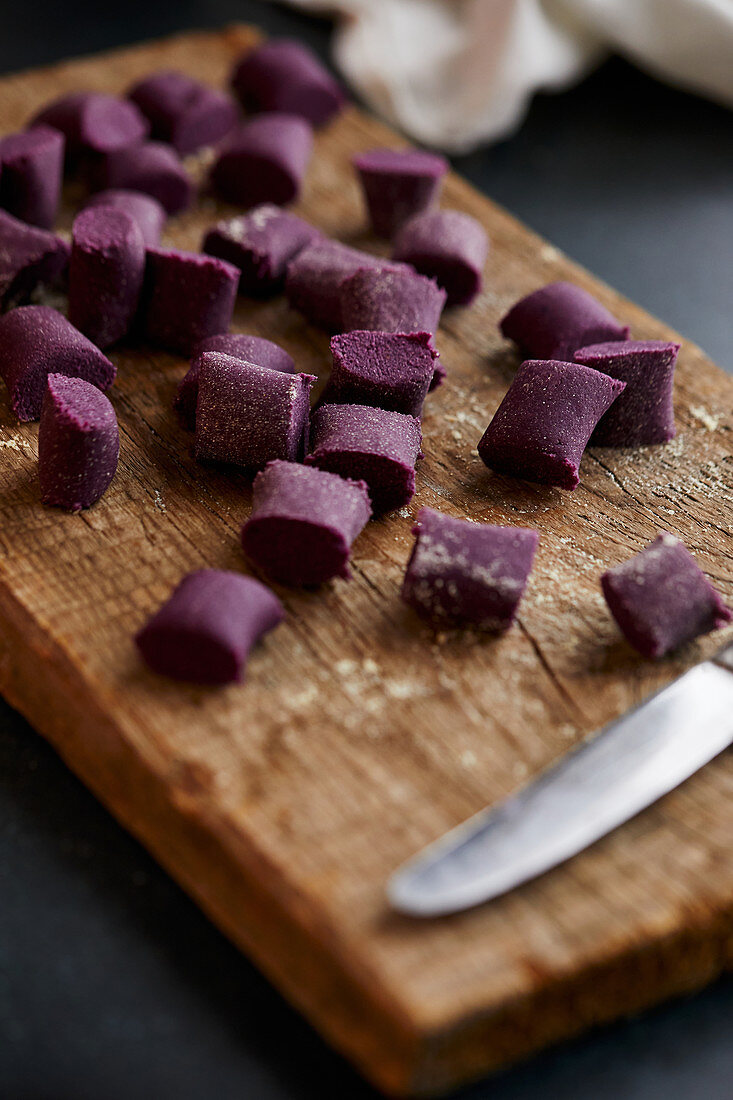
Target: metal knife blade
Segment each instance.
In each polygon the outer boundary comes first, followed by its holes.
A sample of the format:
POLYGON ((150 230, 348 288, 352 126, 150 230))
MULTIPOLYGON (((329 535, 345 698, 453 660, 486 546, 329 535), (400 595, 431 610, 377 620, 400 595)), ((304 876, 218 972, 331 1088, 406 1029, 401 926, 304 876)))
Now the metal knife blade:
POLYGON ((694 667, 671 684, 586 741, 562 761, 495 808, 483 810, 423 850, 394 873, 386 888, 391 906, 404 914, 427 917, 451 914, 495 898, 572 857, 676 787, 733 742, 733 643, 712 659, 694 667))

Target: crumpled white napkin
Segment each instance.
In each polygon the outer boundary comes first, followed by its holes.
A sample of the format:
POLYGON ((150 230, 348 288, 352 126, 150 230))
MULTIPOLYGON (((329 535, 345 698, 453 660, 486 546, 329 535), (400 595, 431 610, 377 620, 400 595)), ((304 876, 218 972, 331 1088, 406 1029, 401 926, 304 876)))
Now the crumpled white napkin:
POLYGON ((506 136, 520 124, 533 93, 539 89, 560 89, 578 80, 611 51, 619 52, 665 80, 733 107, 733 0, 289 0, 305 9, 344 16, 336 30, 335 59, 347 81, 373 109, 418 141, 453 152, 464 152, 479 144, 506 136))

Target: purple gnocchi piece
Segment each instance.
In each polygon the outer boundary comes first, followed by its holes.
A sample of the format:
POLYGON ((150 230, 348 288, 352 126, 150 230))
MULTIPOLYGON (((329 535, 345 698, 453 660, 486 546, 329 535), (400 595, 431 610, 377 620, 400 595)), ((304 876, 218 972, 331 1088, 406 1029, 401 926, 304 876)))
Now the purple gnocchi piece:
POLYGON ((626 382, 626 389, 602 418, 594 431, 590 443, 599 446, 628 447, 664 443, 675 437, 675 429, 672 396, 675 364, 680 345, 672 342, 654 341, 619 341, 596 344, 579 349, 574 355, 575 361, 626 382))
POLYGON ((343 332, 355 329, 405 333, 418 332, 436 333, 447 294, 435 281, 408 268, 392 270, 371 267, 358 270, 341 285, 341 311, 343 332))
POLYGON ((195 444, 196 457, 200 460, 229 463, 250 470, 260 469, 272 459, 301 460, 307 447, 311 388, 316 377, 304 374, 288 374, 214 352, 207 352, 200 355, 195 444))
POLYGON ((180 155, 184 156, 221 140, 235 125, 238 115, 236 104, 228 94, 210 87, 179 71, 158 71, 144 78, 129 91, 128 96, 137 106, 150 123, 152 138, 171 144, 180 155))
POLYGON ((195 193, 195 187, 175 150, 169 145, 153 141, 147 141, 133 147, 120 149, 105 156, 100 175, 104 189, 121 189, 139 191, 151 196, 161 204, 168 215, 178 214, 192 205, 195 193))
POLYGON ((330 331, 343 331, 344 326, 341 308, 343 286, 349 278, 362 268, 397 270, 411 270, 405 265, 398 265, 325 237, 307 246, 288 264, 285 285, 286 296, 291 306, 300 312, 313 324, 330 331))
POLYGON ((416 537, 403 582, 402 599, 418 613, 438 626, 469 626, 481 630, 498 632, 507 630, 513 622, 529 576, 539 539, 538 533, 532 529, 491 525, 452 518, 430 508, 422 508, 412 531, 416 537))
POLYGON ((701 570, 683 542, 668 532, 664 532, 642 551, 604 573, 601 578, 602 590, 610 611, 628 642, 646 658, 660 658, 697 637, 730 623, 733 615, 701 570))
POLYGON ((519 300, 500 322, 501 333, 518 345, 525 355, 539 359, 571 360, 575 351, 579 348, 601 342, 627 340, 629 328, 620 324, 612 314, 585 290, 573 284, 561 281, 549 284, 519 300))
POLYGON ((131 328, 136 315, 144 278, 146 262, 145 244, 138 223, 121 210, 103 206, 85 209, 75 219, 72 230, 72 248, 69 269, 69 320, 100 348, 105 348, 125 336, 131 328))
POLYGON ((292 202, 299 196, 313 146, 313 134, 309 123, 295 114, 274 113, 257 116, 239 125, 223 142, 211 170, 211 183, 218 196, 228 202, 248 207, 271 203, 282 206, 292 202))
POLYGON ((580 461, 593 431, 601 417, 625 388, 626 383, 578 364, 548 360, 529 360, 522 364, 477 447, 480 457, 487 466, 498 472, 570 490, 578 486, 580 461))
POLYGON ((66 241, 52 233, 24 223, 5 211, 0 209, 0 307, 8 308, 26 300, 39 284, 54 285, 64 278, 68 266, 70 249, 66 241))
POLYGON ((322 236, 320 231, 300 218, 272 204, 264 204, 243 215, 219 222, 207 232, 202 247, 203 251, 232 263, 240 269, 239 293, 257 297, 272 295, 281 289, 284 283, 287 265, 305 247, 322 236))
POLYGON ((437 204, 443 178, 448 169, 448 162, 441 156, 416 149, 398 150, 386 148, 377 148, 355 156, 352 161, 361 181, 372 230, 376 236, 390 239, 411 218, 437 204))
POLYGON ((82 91, 63 96, 47 105, 34 118, 30 126, 44 124, 59 131, 65 136, 67 163, 75 164, 81 156, 104 154, 132 147, 144 141, 149 132, 148 123, 136 105, 124 99, 108 94, 82 91))
POLYGON ((146 248, 153 248, 159 245, 162 232, 167 220, 167 214, 161 203, 152 196, 139 191, 122 189, 109 189, 97 193, 91 196, 84 208, 107 207, 119 210, 129 215, 138 224, 146 248))
POLYGON ((10 135, 0 140, 0 206, 23 222, 45 229, 53 228, 58 210, 63 173, 65 138, 59 131, 43 124, 28 130, 10 135))
POLYGON ((286 39, 274 39, 247 52, 236 64, 232 76, 232 87, 245 105, 258 110, 290 112, 306 119, 314 126, 322 126, 341 110, 346 99, 342 87, 311 50, 299 42, 286 39))
POLYGON ((351 545, 370 518, 371 508, 366 484, 362 481, 352 481, 314 467, 277 460, 270 463, 255 477, 252 514, 242 529, 242 546, 247 557, 270 578, 284 584, 294 586, 316 586, 336 577, 350 578, 349 560, 351 545))
POLYGON ((95 386, 81 378, 49 374, 41 411, 38 441, 39 478, 43 503, 75 512, 91 506, 103 495, 115 475, 119 454, 119 435, 116 415, 108 398, 95 386))
POLYGON ((197 344, 206 338, 226 331, 231 321, 236 298, 239 273, 232 265, 215 257, 175 250, 148 249, 145 300, 142 311, 144 334, 150 342, 171 351, 190 356, 197 344))
POLYGON ((32 305, 19 307, 0 317, 0 371, 9 392, 11 408, 22 422, 39 419, 48 375, 53 374, 82 378, 104 391, 112 385, 116 374, 115 366, 100 350, 57 311, 48 307, 32 305))
POLYGON ((425 399, 431 385, 438 356, 428 332, 400 333, 355 330, 333 337, 330 344, 333 362, 330 378, 321 398, 321 404, 368 405, 420 417, 425 399))
POLYGON ((482 274, 489 246, 487 234, 476 218, 456 210, 435 210, 418 214, 407 222, 398 233, 394 244, 393 259, 411 264, 417 271, 436 279, 446 292, 448 305, 465 305, 470 303, 481 290, 482 274))
POLYGON ((219 334, 202 341, 194 350, 191 366, 179 385, 174 403, 174 407, 183 426, 191 430, 195 429, 198 392, 198 378, 200 367, 200 357, 205 352, 219 352, 237 359, 252 363, 258 366, 291 374, 296 373, 296 365, 289 353, 275 343, 263 338, 247 334, 219 334))
POLYGON ((312 438, 311 449, 305 460, 306 464, 355 480, 363 480, 367 484, 374 512, 384 512, 398 508, 408 503, 415 491, 415 464, 421 453, 421 433, 419 420, 411 415, 363 405, 332 405, 321 405, 313 414, 311 429, 312 438))
POLYGON ((226 571, 206 569, 189 574, 182 580, 166 603, 153 615, 135 637, 137 647, 144 661, 152 671, 173 679, 201 684, 217 685, 241 681, 250 652, 255 643, 284 619, 283 605, 268 588, 253 578, 226 571))

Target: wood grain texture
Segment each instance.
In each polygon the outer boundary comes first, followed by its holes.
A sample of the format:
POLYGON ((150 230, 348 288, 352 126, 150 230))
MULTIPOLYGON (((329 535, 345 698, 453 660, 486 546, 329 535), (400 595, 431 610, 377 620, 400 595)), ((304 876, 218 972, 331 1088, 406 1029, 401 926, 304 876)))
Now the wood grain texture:
MULTIPOLYGON (((497 319, 517 297, 552 279, 569 278, 590 289, 642 338, 670 338, 670 330, 592 278, 453 175, 443 202, 479 217, 492 239, 484 293, 471 309, 447 313, 438 340, 449 379, 428 401, 417 495, 407 510, 371 524, 355 543, 355 578, 312 593, 282 590, 289 618, 252 656, 246 684, 219 691, 180 686, 153 677, 139 665, 131 636, 185 573, 202 565, 246 570, 237 539, 250 505, 250 486, 243 474, 198 466, 169 406, 186 363, 146 348, 113 351, 120 375, 110 395, 120 420, 122 447, 119 475, 99 505, 74 517, 40 506, 36 475, 37 425, 17 425, 3 396, 0 406, 0 687, 97 795, 326 1036, 385 1091, 431 1095, 554 1041, 709 982, 733 961, 733 768, 730 754, 719 758, 674 793, 570 863, 496 903, 453 918, 419 923, 389 913, 382 893, 388 873, 416 850, 487 803, 499 800, 583 738, 724 642, 729 630, 655 666, 639 659, 621 641, 599 595, 599 573, 649 542, 661 527, 679 534, 729 601, 733 597, 731 420, 733 382, 684 340, 676 380, 677 439, 665 446, 633 451, 591 450, 583 460, 581 485, 572 495, 490 474, 475 455, 478 440, 519 362, 497 333, 497 319), (411 543, 411 519, 423 504, 482 521, 534 525, 542 534, 536 565, 517 627, 500 639, 432 635, 400 602, 397 594, 411 543)), ((48 98, 81 86, 117 92, 156 66, 179 67, 219 85, 255 32, 235 27, 219 34, 194 34, 8 78, 0 82, 0 131, 16 129, 48 98)), ((335 236, 371 247, 348 157, 357 150, 398 141, 394 133, 351 108, 318 139, 299 212, 335 236)), ((302 368, 326 376, 328 340, 278 300, 262 304, 239 301, 233 328, 277 339, 302 368)), ((198 249, 204 228, 225 210, 206 197, 195 211, 169 224, 171 245, 198 249)))

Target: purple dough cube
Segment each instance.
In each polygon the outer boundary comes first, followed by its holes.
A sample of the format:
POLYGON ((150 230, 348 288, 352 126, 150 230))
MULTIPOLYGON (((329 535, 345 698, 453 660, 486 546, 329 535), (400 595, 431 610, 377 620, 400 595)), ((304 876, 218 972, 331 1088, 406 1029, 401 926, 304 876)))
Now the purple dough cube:
POLYGON ((487 466, 498 472, 570 490, 578 486, 580 461, 593 431, 601 417, 625 388, 625 383, 578 364, 548 360, 529 360, 522 364, 477 447, 480 457, 487 466))
POLYGON ((52 228, 58 211, 63 173, 65 138, 59 131, 40 124, 33 129, 10 135, 0 140, 0 206, 25 223, 45 229, 52 228))
POLYGON ((390 239, 410 218, 436 205, 443 178, 448 169, 448 163, 442 156, 414 149, 401 150, 378 148, 355 156, 352 161, 360 179, 372 229, 375 235, 390 239))
POLYGON ((418 214, 407 222, 398 233, 394 243, 393 258, 410 264, 423 274, 434 278, 446 290, 448 305, 469 304, 481 290, 483 269, 488 251, 488 237, 479 222, 471 216, 455 210, 435 210, 418 214))
POLYGON ((146 262, 145 247, 141 231, 136 221, 121 210, 105 206, 84 209, 75 219, 72 230, 72 248, 69 269, 69 320, 100 348, 105 348, 127 334, 136 315, 144 278, 146 262))
POLYGON ((137 647, 144 661, 152 671, 177 680, 214 685, 241 681, 250 651, 256 642, 284 619, 284 608, 273 592, 253 578, 226 571, 204 569, 187 575, 176 588, 170 598, 148 621, 135 637, 137 647))
POLYGON ((610 611, 628 642, 646 658, 660 658, 700 635, 708 633, 730 622, 733 617, 730 610, 707 579, 684 544, 672 534, 664 532, 642 551, 604 573, 601 578, 602 590, 610 611))
POLYGON ((321 399, 322 404, 368 405, 420 417, 425 399, 431 385, 438 355, 427 332, 403 333, 354 330, 331 338, 333 365, 330 377, 321 399))
POLYGON ((516 343, 527 356, 539 359, 571 360, 575 351, 579 348, 605 341, 625 341, 629 334, 629 328, 620 324, 612 314, 585 290, 569 282, 554 282, 533 292, 516 303, 500 322, 501 333, 516 343))
POLYGON ((389 270, 411 270, 405 265, 397 265, 334 240, 323 238, 305 247, 287 266, 285 293, 291 306, 300 312, 313 324, 331 331, 343 331, 343 319, 341 311, 343 284, 362 267, 389 270))
POLYGON ((38 441, 39 476, 42 503, 75 512, 92 505, 103 495, 115 475, 119 453, 119 435, 116 415, 108 398, 95 386, 81 378, 49 374, 41 411, 38 441))
POLYGON ((191 430, 195 429, 198 392, 198 376, 200 368, 200 357, 205 352, 219 352, 237 359, 252 363, 258 366, 291 374, 296 373, 296 365, 291 356, 277 344, 266 339, 247 334, 219 334, 203 340, 194 350, 191 366, 179 385, 173 406, 183 426, 191 430))
POLYGON ((274 39, 254 48, 238 60, 233 71, 231 83, 235 91, 245 105, 257 110, 289 112, 305 118, 314 126, 322 126, 340 111, 345 101, 345 96, 341 86, 310 49, 299 42, 286 39, 274 39))
POLYGON ((310 390, 316 377, 304 374, 287 374, 215 352, 205 352, 199 358, 199 384, 196 417, 195 451, 197 459, 229 463, 251 470, 259 469, 272 459, 301 460, 307 447, 308 439, 310 390))
POLYGON ((351 575, 348 563, 352 543, 370 518, 371 508, 366 484, 362 481, 352 481, 316 468, 278 460, 271 462, 255 477, 252 514, 242 529, 242 546, 247 557, 270 578, 281 583, 294 586, 316 586, 338 576, 347 580, 351 575))
POLYGON ((105 158, 100 174, 105 189, 122 189, 142 192, 159 201, 169 215, 175 215, 191 206, 195 193, 195 188, 175 150, 167 144, 152 141, 148 141, 130 148, 125 148, 109 153, 105 158))
POLYGON ((672 342, 654 341, 617 341, 597 344, 579 349, 573 356, 576 361, 626 383, 626 389, 601 419, 593 433, 590 443, 599 446, 628 447, 668 442, 675 436, 674 414, 672 399, 674 370, 680 345, 672 342))
POLYGON ((363 405, 323 405, 314 412, 311 425, 312 445, 305 462, 344 477, 366 482, 374 511, 381 512, 396 509, 409 502, 415 492, 415 463, 420 456, 421 433, 419 420, 409 415, 363 405))
POLYGON ((539 539, 538 533, 532 529, 496 526, 452 518, 430 508, 422 508, 412 531, 416 537, 403 582, 401 598, 418 613, 438 626, 468 626, 487 631, 504 631, 512 625, 527 583, 539 539))
POLYGON ((294 114, 272 113, 258 116, 239 125, 222 144, 217 158, 211 169, 211 183, 218 196, 228 202, 251 208, 264 203, 287 205, 298 197, 312 151, 313 135, 309 122, 294 114))
POLYGON ((264 204, 243 215, 219 222, 206 233, 202 248, 203 252, 225 259, 240 269, 239 293, 259 297, 276 293, 284 284, 287 265, 303 248, 321 237, 320 231, 295 215, 291 214, 272 204, 264 204))
POLYGON ((128 214, 139 226, 146 248, 155 248, 160 242, 161 235, 167 219, 167 214, 161 203, 150 195, 135 190, 117 189, 110 189, 95 193, 87 202, 84 209, 96 207, 110 207, 128 214))
POLYGON ((36 115, 31 124, 32 128, 42 123, 59 131, 65 136, 67 162, 73 164, 82 156, 87 154, 98 155, 132 147, 145 140, 149 132, 148 123, 137 107, 126 100, 109 94, 82 91, 63 96, 49 104, 36 115))
POLYGON ((419 274, 410 268, 396 269, 368 267, 360 269, 343 282, 341 289, 341 311, 343 332, 355 329, 405 333, 418 332, 436 333, 447 295, 433 279, 419 274))
POLYGON ((206 338, 226 331, 231 321, 236 298, 239 273, 233 266, 215 257, 175 250, 149 249, 147 253, 147 269, 143 324, 145 336, 151 343, 190 357, 197 344, 206 338))
POLYGON ((32 305, 15 308, 0 318, 0 372, 9 392, 11 408, 21 421, 35 420, 40 416, 48 375, 55 374, 84 379, 104 391, 112 385, 116 372, 115 366, 100 350, 57 311, 48 307, 32 305))
POLYGON ((213 144, 223 138, 236 123, 238 114, 236 105, 228 94, 205 85, 184 73, 176 71, 158 71, 138 82, 128 93, 129 99, 136 104, 149 123, 153 138, 170 143, 182 157, 204 146, 213 144))
POLYGON ((67 270, 69 258, 69 246, 63 239, 50 232, 26 224, 0 209, 0 307, 8 308, 26 300, 39 284, 54 284, 62 280, 67 270))

